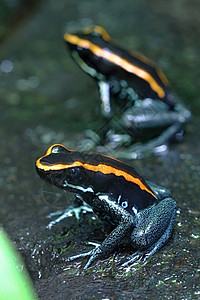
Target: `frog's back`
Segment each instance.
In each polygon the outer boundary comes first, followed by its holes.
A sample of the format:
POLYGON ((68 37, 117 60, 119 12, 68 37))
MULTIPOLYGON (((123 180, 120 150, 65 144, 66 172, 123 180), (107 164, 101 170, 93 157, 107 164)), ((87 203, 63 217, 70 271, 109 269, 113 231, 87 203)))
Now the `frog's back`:
POLYGON ((122 162, 116 159, 106 156, 98 154, 89 153, 80 153, 79 159, 83 162, 84 168, 88 170, 88 175, 92 178, 92 182, 96 192, 111 195, 112 200, 116 202, 132 214, 152 205, 158 201, 154 193, 147 183, 144 180, 136 171, 133 167, 122 162))

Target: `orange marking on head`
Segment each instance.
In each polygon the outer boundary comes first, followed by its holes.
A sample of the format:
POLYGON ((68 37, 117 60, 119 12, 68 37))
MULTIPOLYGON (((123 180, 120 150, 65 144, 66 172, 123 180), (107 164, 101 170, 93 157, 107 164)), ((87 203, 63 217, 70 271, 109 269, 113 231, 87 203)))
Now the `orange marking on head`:
POLYGON ((64 34, 64 39, 68 42, 72 44, 80 46, 80 47, 88 49, 98 56, 108 60, 113 63, 121 67, 128 72, 134 74, 148 82, 152 89, 153 90, 157 93, 160 98, 162 98, 165 96, 165 92, 163 89, 154 79, 148 72, 140 68, 135 66, 124 59, 108 50, 103 49, 87 40, 82 39, 75 35, 69 34, 64 34))
POLYGON ((54 144, 50 147, 49 147, 45 154, 45 156, 44 154, 41 158, 37 159, 36 164, 36 166, 40 169, 44 169, 46 171, 43 167, 43 166, 40 162, 41 159, 51 154, 52 152, 52 148, 59 146, 60 146, 71 152, 73 152, 73 150, 70 150, 66 148, 66 147, 61 144, 54 144))
POLYGON ((102 35, 100 36, 104 37, 102 38, 107 41, 111 39, 109 35, 103 27, 97 25, 95 26, 86 27, 83 31, 82 30, 83 34, 89 34, 93 32, 93 31, 98 33, 102 35))

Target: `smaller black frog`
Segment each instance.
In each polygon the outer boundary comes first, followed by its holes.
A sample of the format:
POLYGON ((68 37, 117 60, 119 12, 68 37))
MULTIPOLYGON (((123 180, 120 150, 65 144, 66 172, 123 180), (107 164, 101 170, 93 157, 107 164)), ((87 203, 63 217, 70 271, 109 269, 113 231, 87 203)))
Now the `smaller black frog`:
POLYGON ((94 78, 98 85, 101 104, 101 111, 103 116, 108 119, 104 122, 111 126, 105 126, 105 139, 99 138, 95 135, 90 133, 88 140, 91 139, 95 143, 87 143, 88 151, 95 149, 94 144, 104 144, 103 153, 110 153, 114 149, 121 147, 121 145, 126 146, 125 150, 115 152, 115 156, 128 159, 142 157, 148 152, 152 152, 156 147, 158 152, 160 146, 164 145, 172 138, 177 135, 180 137, 183 133, 184 124, 189 122, 191 115, 190 111, 183 105, 178 97, 172 93, 169 83, 165 75, 162 71, 156 64, 146 57, 136 52, 127 50, 117 45, 103 27, 95 26, 86 28, 76 33, 65 33, 64 38, 72 57, 82 70, 94 78), (110 147, 109 151, 105 150, 110 147))

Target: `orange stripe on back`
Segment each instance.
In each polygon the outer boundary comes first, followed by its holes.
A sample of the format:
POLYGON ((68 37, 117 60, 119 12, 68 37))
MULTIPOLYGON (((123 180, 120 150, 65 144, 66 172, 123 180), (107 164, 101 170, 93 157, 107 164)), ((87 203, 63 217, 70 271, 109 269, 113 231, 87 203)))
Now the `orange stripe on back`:
POLYGON ((128 62, 128 61, 113 53, 108 50, 105 50, 87 40, 83 39, 80 38, 75 35, 68 34, 64 34, 64 39, 68 42, 90 50, 96 55, 100 57, 104 58, 117 65, 121 67, 130 73, 132 73, 143 79, 148 82, 152 89, 153 90, 157 93, 160 98, 164 98, 165 96, 165 92, 162 87, 159 86, 159 85, 149 73, 144 70, 139 68, 128 62))
MULTIPOLYGON (((92 165, 87 163, 83 163, 79 161, 76 161, 71 164, 66 165, 66 164, 45 165, 42 165, 40 161, 44 156, 43 157, 37 160, 36 165, 39 169, 41 169, 45 171, 49 171, 65 169, 82 166, 83 167, 88 170, 96 172, 101 172, 104 174, 113 174, 117 176, 123 176, 127 181, 132 182, 138 185, 141 189, 146 191, 156 198, 156 197, 150 189, 146 186, 144 184, 140 179, 124 171, 105 164, 92 165)), ((49 155, 49 151, 47 151, 48 153, 49 155)))

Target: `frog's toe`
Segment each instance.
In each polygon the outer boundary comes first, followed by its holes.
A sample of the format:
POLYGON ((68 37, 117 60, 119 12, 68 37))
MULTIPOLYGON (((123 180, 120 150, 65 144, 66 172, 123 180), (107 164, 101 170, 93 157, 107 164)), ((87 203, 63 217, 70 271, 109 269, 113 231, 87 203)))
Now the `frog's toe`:
POLYGON ((81 140, 79 144, 79 149, 80 147, 81 151, 90 151, 95 149, 96 145, 100 144, 101 138, 100 140, 100 136, 97 133, 92 130, 89 129, 85 131, 85 135, 83 139, 81 140))
POLYGON ((80 214, 83 212, 84 213, 88 212, 91 213, 94 211, 87 205, 82 205, 78 207, 73 209, 72 211, 74 214, 77 220, 81 219, 80 218, 80 214))
POLYGON ((127 266, 136 262, 139 262, 141 258, 141 255, 138 253, 134 254, 131 258, 132 259, 130 259, 124 263, 123 262, 122 267, 127 267, 127 266))
POLYGON ((94 256, 93 254, 89 259, 87 263, 86 264, 83 269, 85 270, 89 267, 90 267, 92 263, 96 258, 95 254, 94 256))
POLYGON ((47 217, 50 217, 55 216, 57 214, 62 214, 59 217, 49 223, 47 226, 48 229, 51 229, 52 227, 53 226, 61 221, 66 218, 71 217, 72 217, 74 214, 77 220, 81 219, 80 218, 80 214, 83 212, 93 212, 93 210, 87 205, 82 205, 78 207, 69 206, 64 212, 52 213, 47 217))
POLYGON ((92 249, 91 251, 84 253, 83 253, 69 257, 66 259, 67 262, 72 261, 77 259, 86 257, 91 255, 92 253, 92 249))
POLYGON ((84 267, 83 269, 85 270, 91 265, 94 260, 98 258, 101 251, 99 251, 100 247, 100 244, 92 242, 89 242, 87 243, 95 247, 94 249, 88 252, 79 254, 77 255, 72 256, 68 258, 67 257, 67 261, 72 261, 77 259, 82 258, 89 256, 90 256, 89 260, 88 261, 84 267))
POLYGON ((90 256, 90 257, 83 269, 86 270, 92 263, 92 262, 98 258, 98 254, 94 253, 94 250, 91 250, 91 251, 84 253, 79 254, 74 256, 70 256, 72 257, 67 258, 67 262, 72 261, 77 259, 82 258, 89 256, 90 256))
POLYGON ((84 267, 84 271, 85 270, 91 265, 93 261, 97 259, 102 255, 102 251, 98 245, 96 248, 91 251, 90 255, 91 255, 88 261, 84 267))
POLYGON ((61 215, 60 216, 56 218, 57 219, 51 221, 46 227, 49 229, 51 229, 54 225, 58 223, 64 219, 72 216, 73 215, 73 211, 74 207, 73 209, 71 206, 67 208, 64 212, 62 211, 52 213, 48 215, 48 218, 50 218, 57 215, 61 215))
POLYGON ((137 251, 139 252, 137 252, 133 255, 131 257, 128 261, 122 264, 122 267, 127 267, 129 265, 136 263, 141 263, 143 264, 147 262, 148 256, 143 252, 137 251))

